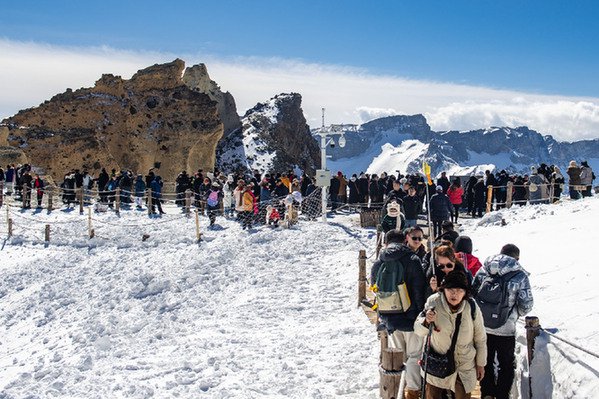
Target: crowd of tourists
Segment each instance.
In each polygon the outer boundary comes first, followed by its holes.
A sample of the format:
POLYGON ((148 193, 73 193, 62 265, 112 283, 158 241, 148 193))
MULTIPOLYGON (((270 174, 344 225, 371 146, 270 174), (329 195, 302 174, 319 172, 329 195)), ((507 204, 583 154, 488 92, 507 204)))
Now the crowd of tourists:
POLYGON ((430 236, 434 243, 432 254, 423 243, 425 236, 420 226, 389 230, 385 236, 385 246, 371 270, 370 280, 372 289, 376 294, 376 303, 366 303, 378 311, 379 329, 388 333, 390 347, 399 349, 404 353, 406 378, 406 399, 437 399, 451 397, 458 399, 470 398, 479 380, 483 399, 508 399, 514 378, 516 320, 530 312, 533 306, 533 298, 527 273, 520 263, 520 250, 516 245, 508 244, 482 262, 473 255, 473 244, 470 238, 455 232, 448 221, 442 234, 437 237, 430 236))
MULTIPOLYGON (((466 213, 481 218, 490 203, 490 211, 508 206, 508 197, 515 206, 559 201, 566 187, 572 200, 592 195, 592 186, 595 176, 587 162, 571 161, 565 175, 554 165, 548 166, 544 164, 531 167, 530 174, 511 174, 504 170, 494 173, 488 170, 484 174, 449 178, 444 171, 434 182, 419 174, 354 174, 348 179, 341 171, 331 177, 328 189, 328 204, 333 212, 343 205, 352 209, 373 208, 383 210, 382 225, 385 231, 395 228, 397 215, 401 215, 403 227, 415 226, 418 215, 430 213, 435 235, 440 234, 442 222, 449 220, 457 224, 460 214, 466 213)), ((164 183, 156 168, 143 175, 126 170, 119 171, 102 168, 98 176, 93 176, 86 170, 74 169, 64 175, 60 188, 61 200, 69 207, 82 200, 87 204, 92 203, 93 189, 97 190, 99 206, 95 209, 113 208, 118 195, 120 205, 126 207, 134 203, 137 210, 148 204, 151 213, 163 213, 162 202, 169 198, 181 207, 186 204, 186 198, 191 197, 192 205, 210 218, 210 224, 214 225, 217 215, 236 218, 248 229, 256 223, 278 225, 278 221, 284 219, 290 203, 300 210, 308 219, 315 219, 320 211, 320 190, 316 190, 315 181, 306 174, 299 176, 292 171, 262 174, 257 171, 250 175, 239 173, 226 174, 218 170, 204 173, 201 169, 193 173, 182 171, 175 180, 174 194, 163 192, 164 183)), ((7 165, 6 171, 0 168, 0 182, 4 185, 6 194, 22 199, 26 208, 31 206, 32 194, 37 200, 37 206, 41 207, 47 184, 38 174, 33 173, 30 165, 7 165)))

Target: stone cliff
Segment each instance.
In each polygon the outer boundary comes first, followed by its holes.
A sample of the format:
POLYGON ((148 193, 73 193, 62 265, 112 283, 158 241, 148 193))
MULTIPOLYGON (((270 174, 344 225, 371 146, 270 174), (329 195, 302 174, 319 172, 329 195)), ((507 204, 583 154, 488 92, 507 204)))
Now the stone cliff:
POLYGON ((312 175, 320 163, 320 154, 318 146, 312 137, 301 107, 302 95, 295 93, 278 95, 264 103, 260 103, 246 112, 242 120, 242 129, 222 140, 217 150, 217 164, 221 170, 228 172, 234 170, 242 170, 246 171, 259 170, 263 173, 270 172, 281 172, 298 167, 312 175))
POLYGON ((52 176, 59 181, 66 172, 74 168, 87 169, 95 174, 102 168, 129 169, 135 172, 145 173, 156 164, 160 163, 159 173, 167 180, 173 180, 181 170, 195 171, 199 168, 211 170, 215 162, 215 149, 224 132, 216 102, 208 95, 186 85, 183 78, 184 62, 178 59, 170 63, 152 66, 139 71, 129 80, 108 74, 101 77, 93 88, 69 89, 37 107, 23 110, 2 122, 5 131, 0 133, 0 160, 2 164, 27 161, 44 173, 52 176))

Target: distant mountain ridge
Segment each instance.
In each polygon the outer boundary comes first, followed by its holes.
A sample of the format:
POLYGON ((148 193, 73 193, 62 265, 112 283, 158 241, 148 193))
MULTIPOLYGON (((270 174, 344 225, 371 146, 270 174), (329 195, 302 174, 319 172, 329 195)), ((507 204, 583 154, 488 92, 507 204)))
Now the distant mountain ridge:
POLYGON ((599 168, 599 139, 573 142, 559 142, 549 135, 543 135, 527 127, 494 127, 469 131, 454 131, 436 132, 431 129, 423 114, 390 116, 373 120, 361 125, 348 125, 345 132, 346 144, 345 148, 334 147, 326 150, 331 157, 330 168, 342 170, 346 173, 358 173, 362 171, 370 173, 393 172, 400 169, 402 173, 412 173, 420 171, 424 160, 431 164, 433 174, 437 175, 443 170, 455 175, 465 175, 482 172, 486 169, 505 169, 513 172, 528 173, 530 166, 542 163, 558 165, 564 173, 570 160, 587 160, 599 168))

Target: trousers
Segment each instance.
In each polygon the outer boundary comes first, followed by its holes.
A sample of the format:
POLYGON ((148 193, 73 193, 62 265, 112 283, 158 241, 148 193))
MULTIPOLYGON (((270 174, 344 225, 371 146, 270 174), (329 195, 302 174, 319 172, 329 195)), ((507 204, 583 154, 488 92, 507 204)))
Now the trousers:
POLYGON ((418 363, 422 354, 423 338, 417 335, 412 331, 399 331, 395 330, 389 337, 389 347, 392 348, 400 349, 404 352, 406 380, 406 388, 409 390, 419 390, 421 384, 420 367, 418 363))

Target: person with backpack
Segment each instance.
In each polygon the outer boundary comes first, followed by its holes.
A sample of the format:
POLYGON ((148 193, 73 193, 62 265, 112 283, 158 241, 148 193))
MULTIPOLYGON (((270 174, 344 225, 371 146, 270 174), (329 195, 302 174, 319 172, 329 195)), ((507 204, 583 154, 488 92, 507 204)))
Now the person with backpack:
POLYGON ((441 284, 439 292, 429 297, 425 305, 425 309, 414 322, 414 333, 421 337, 426 338, 421 365, 426 383, 423 388, 423 398, 430 399, 439 399, 444 398, 444 390, 452 390, 454 399, 468 399, 476 386, 476 380, 480 381, 484 376, 487 357, 486 335, 481 311, 473 300, 469 298, 470 285, 465 274, 460 271, 452 271, 446 275, 441 284))
POLYGON ((422 352, 422 339, 414 334, 414 322, 419 314, 424 308, 426 283, 420 260, 410 248, 403 244, 405 238, 402 232, 398 230, 390 230, 385 236, 386 246, 381 252, 379 258, 373 265, 371 272, 371 282, 376 293, 377 305, 380 321, 389 334, 389 346, 393 348, 399 348, 405 353, 406 382, 407 392, 406 399, 415 399, 419 397, 420 377, 418 362, 422 352))
POLYGON ((211 187, 206 196, 207 214, 210 222, 209 226, 211 227, 214 226, 217 214, 220 210, 220 202, 223 198, 223 194, 220 189, 220 185, 216 181, 211 184, 211 187))
POLYGON ((533 309, 533 298, 527 272, 522 267, 519 262, 520 250, 514 244, 507 244, 501 250, 500 255, 495 255, 486 259, 483 266, 476 275, 473 284, 473 295, 481 309, 486 330, 488 355, 485 376, 481 382, 481 389, 482 397, 489 396, 498 399, 505 399, 509 398, 515 371, 515 349, 516 323, 518 318, 527 314, 533 309), (496 356, 499 364, 497 376, 495 376, 494 360, 496 356))

